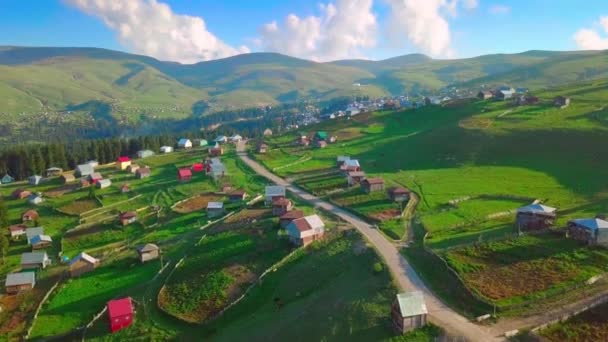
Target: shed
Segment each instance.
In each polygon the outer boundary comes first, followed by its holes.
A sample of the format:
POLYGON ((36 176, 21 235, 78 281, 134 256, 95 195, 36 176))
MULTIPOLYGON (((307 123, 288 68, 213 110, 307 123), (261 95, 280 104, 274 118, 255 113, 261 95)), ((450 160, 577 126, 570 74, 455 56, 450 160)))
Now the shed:
POLYGON ((324 140, 317 140, 316 142, 316 146, 319 148, 323 148, 327 147, 327 142, 324 140))
POLYGON ((273 185, 274 186, 266 186, 265 189, 265 201, 266 205, 270 205, 272 202, 274 197, 285 197, 286 195, 286 191, 285 187, 273 185))
POLYGON ((99 259, 97 259, 88 254, 84 252, 82 252, 73 258, 72 258, 69 264, 69 272, 71 277, 78 277, 81 275, 95 270, 95 269, 100 263, 99 259))
POLYGON ((69 174, 70 173, 66 174, 62 174, 60 178, 62 183, 66 184, 74 182, 76 179, 76 178, 73 174, 69 174))
POLYGON ((123 184, 120 189, 121 189, 121 193, 129 193, 131 190, 129 184, 123 184))
POLYGON ((514 91, 510 90, 500 90, 495 93, 495 99, 498 100, 506 100, 512 98, 514 94, 514 91))
POLYGON ((32 222, 38 220, 39 216, 38 212, 34 210, 30 209, 26 211, 21 215, 22 221, 23 222, 32 222))
POLYGON ((155 153, 151 150, 141 150, 137 152, 137 157, 141 159, 146 158, 153 156, 154 156, 155 153))
POLYGON ((121 156, 117 158, 116 164, 118 169, 121 170, 126 170, 129 165, 131 165, 131 159, 127 156, 121 156))
POLYGON ((30 241, 33 250, 43 249, 49 247, 52 243, 52 238, 48 235, 37 235, 33 237, 32 237, 30 241))
POLYGON ((132 299, 129 297, 120 299, 112 300, 107 303, 108 318, 109 318, 111 332, 114 333, 122 329, 126 328, 132 324, 134 311, 133 308, 132 299))
POLYGON ((58 167, 50 167, 45 170, 45 173, 46 177, 52 177, 59 176, 63 173, 63 169, 58 167))
POLYGON ((88 176, 88 180, 89 180, 91 184, 95 184, 99 181, 103 179, 103 178, 102 174, 98 172, 95 172, 88 176))
POLYGON ((585 219, 578 219, 569 221, 567 232, 568 237, 584 242, 589 245, 597 245, 605 247, 608 247, 608 221, 598 218, 589 218, 585 219))
POLYGON ((151 172, 150 168, 146 167, 142 167, 144 168, 140 168, 135 172, 136 178, 141 179, 147 178, 151 176, 151 172))
POLYGON ((32 228, 27 228, 25 232, 26 233, 27 243, 30 244, 31 244, 31 240, 36 236, 40 235, 44 235, 44 228, 42 227, 34 227, 32 228))
POLYGON ((214 146, 208 150, 209 155, 213 157, 217 157, 223 155, 224 151, 222 147, 220 146, 214 146))
POLYGON ((214 218, 219 217, 224 215, 225 211, 223 202, 208 202, 207 207, 207 214, 209 218, 214 218))
POLYGON ((178 180, 183 182, 186 181, 190 181, 192 178, 192 173, 190 169, 188 168, 182 168, 178 170, 178 180))
POLYGON ((367 193, 375 192, 379 191, 383 191, 385 186, 384 180, 381 178, 370 178, 362 181, 361 184, 362 189, 367 193))
POLYGON ((7 274, 5 282, 5 289, 7 294, 12 295, 20 293, 20 292, 30 290, 34 288, 36 283, 35 272, 22 272, 20 273, 13 273, 7 274))
POLYGON ((26 252, 21 255, 21 260, 20 265, 22 270, 44 268, 50 265, 52 261, 48 257, 47 252, 26 252))
POLYGON ((170 153, 173 152, 173 147, 169 146, 164 146, 160 147, 160 152, 164 154, 170 153))
POLYGON ((228 139, 227 137, 223 135, 219 135, 215 140, 215 142, 221 144, 221 143, 225 143, 229 140, 228 139))
POLYGON ((480 91, 477 95, 478 98, 482 100, 486 100, 490 99, 494 96, 493 92, 485 90, 484 91, 480 91))
POLYGON ((86 178, 81 178, 80 181, 80 187, 83 188, 89 187, 91 185, 90 181, 86 178))
POLYGON ((311 215, 296 219, 287 225, 286 230, 289 236, 290 241, 296 245, 301 246, 306 246, 311 243, 322 238, 324 234, 325 225, 318 215, 311 215))
POLYGON ((15 238, 25 235, 27 227, 26 225, 22 224, 15 224, 8 227, 11 238, 15 238))
POLYGON ((237 143, 243 140, 243 137, 240 135, 236 134, 232 136, 231 137, 230 139, 232 143, 237 143))
POLYGON ((191 168, 193 172, 202 172, 204 171, 204 167, 203 163, 194 163, 191 168))
POLYGON ((104 189, 110 187, 112 183, 111 180, 107 179, 101 179, 103 180, 99 180, 96 184, 96 187, 100 189, 104 189))
POLYGON ((356 171, 361 171, 361 169, 359 161, 356 159, 349 159, 345 161, 344 161, 340 167, 340 169, 347 172, 356 171))
POLYGON ((348 185, 351 186, 358 184, 359 184, 364 180, 366 176, 365 172, 361 171, 352 171, 354 172, 349 172, 347 173, 347 177, 348 185))
POLYGON ((41 176, 37 175, 33 175, 28 178, 28 182, 30 185, 34 185, 34 186, 38 185, 42 182, 43 178, 41 176))
POLYGON ((193 143, 193 146, 203 147, 208 146, 208 141, 205 139, 195 139, 193 143))
POLYGON ((293 205, 292 201, 284 197, 280 196, 277 196, 273 198, 272 203, 272 214, 276 216, 281 216, 293 209, 293 205))
POLYGON ((188 149, 192 148, 192 144, 191 140, 184 138, 180 138, 178 142, 178 147, 182 149, 188 149))
POLYGON ((75 170, 75 175, 78 177, 86 177, 94 173, 94 167, 89 164, 80 164, 82 165, 78 165, 75 170))
POLYGON ((397 202, 401 202, 408 201, 410 198, 411 192, 409 189, 402 187, 393 187, 388 190, 388 195, 391 200, 397 202))
POLYGON ((317 131, 315 135, 315 138, 318 140, 323 140, 323 141, 327 139, 328 137, 328 133, 324 131, 317 131))
POLYGON ((303 218, 305 213, 301 210, 291 210, 282 215, 279 219, 279 223, 282 228, 286 228, 286 226, 294 220, 296 219, 303 218))
POLYGON ((137 252, 139 256, 140 261, 143 263, 147 261, 158 259, 160 255, 160 250, 158 246, 154 244, 150 243, 148 243, 144 245, 137 248, 137 252))
POLYGON ((409 292, 397 294, 396 298, 392 306, 391 315, 394 327, 401 334, 423 327, 427 324, 427 317, 428 311, 424 299, 423 293, 419 291, 412 291, 414 292, 409 292))
POLYGON ((133 223, 137 221, 137 213, 134 211, 130 211, 119 214, 119 220, 122 226, 126 226, 133 223))
POLYGON ((235 202, 242 201, 246 199, 247 195, 246 191, 242 190, 235 190, 229 194, 229 199, 231 202, 235 202))
POLYGON ((519 208, 516 215, 516 223, 520 230, 540 230, 548 228, 554 225, 556 218, 556 208, 554 208, 540 204, 536 203, 519 208))
POLYGON ((571 102, 570 97, 558 96, 554 99, 554 105, 558 107, 563 108, 568 107, 571 102))

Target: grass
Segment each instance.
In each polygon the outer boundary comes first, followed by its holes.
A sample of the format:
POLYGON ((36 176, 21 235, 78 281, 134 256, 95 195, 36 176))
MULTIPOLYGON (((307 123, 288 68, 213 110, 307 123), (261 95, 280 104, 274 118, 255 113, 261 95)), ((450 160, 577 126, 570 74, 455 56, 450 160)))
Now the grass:
POLYGON ((539 334, 544 339, 548 341, 571 341, 575 342, 592 341, 600 341, 608 339, 608 304, 602 304, 569 319, 564 322, 552 325, 547 328, 540 331, 539 334))
POLYGON ((393 219, 384 221, 379 224, 379 229, 389 237, 394 240, 399 240, 403 238, 406 232, 406 226, 404 221, 400 219, 393 219))

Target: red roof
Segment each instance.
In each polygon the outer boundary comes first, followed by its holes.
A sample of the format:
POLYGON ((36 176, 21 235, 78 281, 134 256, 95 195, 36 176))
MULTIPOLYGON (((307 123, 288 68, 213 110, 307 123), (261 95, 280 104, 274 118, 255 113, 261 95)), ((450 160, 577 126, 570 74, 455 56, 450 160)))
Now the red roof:
POLYGON ((293 223, 298 231, 303 232, 307 231, 312 229, 308 222, 305 218, 298 218, 291 222, 293 223))
POLYGON ((194 165, 193 163, 192 169, 195 171, 199 171, 199 172, 203 171, 204 167, 202 163, 195 163, 194 165))
POLYGON ((370 184, 383 184, 384 182, 385 181, 381 178, 368 178, 370 179, 366 179, 365 181, 370 184))
POLYGON ((112 300, 107 303, 108 312, 110 319, 127 315, 133 315, 133 310, 132 301, 130 297, 122 298, 123 299, 112 300))
POLYGON ((117 161, 120 162, 129 162, 130 160, 130 158, 126 156, 120 156, 122 157, 118 157, 117 161))
POLYGON ((181 178, 192 177, 192 173, 190 169, 184 168, 183 169, 179 169, 178 174, 179 177, 181 178))
POLYGON ((120 214, 120 218, 123 219, 129 219, 137 216, 137 214, 138 213, 130 211, 132 212, 127 212, 120 214))
POLYGON ((13 225, 9 226, 9 230, 12 232, 21 231, 23 230, 24 232, 28 227, 29 226, 22 224, 15 224, 17 225, 13 225))
POLYGON ((275 196, 277 197, 273 197, 272 201, 272 205, 274 206, 281 207, 286 207, 292 204, 292 202, 288 199, 284 197, 280 196, 275 196))
POLYGON ((298 219, 304 217, 304 215, 303 211, 299 210, 292 210, 294 211, 290 211, 281 216, 280 217, 281 220, 291 220, 298 219))
POLYGON ((409 194, 411 191, 408 189, 400 187, 398 187, 390 189, 390 192, 393 194, 399 195, 400 194, 409 194))

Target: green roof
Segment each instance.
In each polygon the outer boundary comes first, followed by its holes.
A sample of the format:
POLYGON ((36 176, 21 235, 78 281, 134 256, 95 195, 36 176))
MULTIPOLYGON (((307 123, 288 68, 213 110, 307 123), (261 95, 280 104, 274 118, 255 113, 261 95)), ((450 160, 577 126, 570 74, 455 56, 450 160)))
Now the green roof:
POLYGON ((401 293, 397 295, 397 299, 400 309, 401 315, 404 317, 416 316, 426 314, 428 313, 426 305, 424 301, 423 293, 419 291, 412 292, 401 293))
POLYGON ((322 131, 318 131, 316 134, 317 137, 321 139, 326 139, 328 135, 327 132, 322 131))

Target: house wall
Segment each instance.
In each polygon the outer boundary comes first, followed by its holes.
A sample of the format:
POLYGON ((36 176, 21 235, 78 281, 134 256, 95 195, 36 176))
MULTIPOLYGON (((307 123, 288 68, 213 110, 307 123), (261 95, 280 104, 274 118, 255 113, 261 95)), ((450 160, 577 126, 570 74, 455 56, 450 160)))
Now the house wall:
POLYGON ((45 268, 46 266, 45 264, 37 263, 30 263, 32 264, 25 263, 20 265, 22 269, 32 269, 41 268, 45 268))
POLYGON ((45 242, 41 242, 35 245, 32 245, 32 249, 34 250, 43 249, 48 247, 52 244, 49 242, 43 241, 45 242))
POLYGON ((140 254, 140 261, 143 262, 144 262, 157 259, 158 257, 159 259, 159 251, 157 250, 154 251, 140 254))
POLYGON ((524 213, 517 214, 516 223, 522 230, 540 230, 549 228, 553 226, 555 222, 555 216, 551 215, 544 215, 524 213))
POLYGON ((608 247, 608 229, 602 229, 598 230, 597 238, 596 240, 598 245, 605 247, 608 247))
POLYGON ((130 315, 132 314, 114 317, 110 318, 110 329, 112 333, 127 327, 132 324, 132 315, 130 315))
POLYGON ((207 212, 209 218, 213 218, 218 217, 223 215, 225 211, 223 210, 225 209, 208 209, 207 212))
POLYGON ((71 278, 72 277, 78 277, 83 274, 86 273, 93 271, 96 267, 92 264, 80 260, 75 263, 71 265, 69 269, 71 278))
POLYGON ((30 290, 34 288, 33 287, 32 284, 25 284, 21 285, 18 285, 6 287, 6 289, 5 289, 8 294, 16 294, 22 291, 30 290))
POLYGON ((587 244, 595 244, 595 238, 590 230, 574 225, 572 225, 568 227, 568 237, 573 239, 579 241, 583 242, 587 244))

